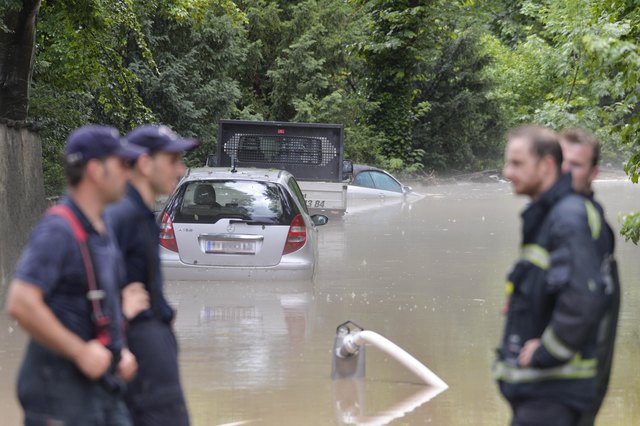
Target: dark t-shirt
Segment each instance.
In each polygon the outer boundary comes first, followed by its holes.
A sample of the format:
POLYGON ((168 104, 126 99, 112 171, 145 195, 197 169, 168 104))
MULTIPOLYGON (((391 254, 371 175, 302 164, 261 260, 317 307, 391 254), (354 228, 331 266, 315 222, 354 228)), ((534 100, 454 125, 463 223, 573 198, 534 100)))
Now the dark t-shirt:
MULTIPOLYGON (((40 288, 44 293, 45 302, 62 324, 85 341, 95 338, 96 329, 92 316, 91 304, 86 296, 89 289, 84 265, 78 244, 73 235, 71 225, 63 218, 56 215, 45 215, 35 227, 16 267, 15 278, 28 282, 40 288)), ((123 326, 119 300, 119 288, 124 279, 124 269, 120 253, 111 234, 101 235, 94 229, 86 217, 68 197, 62 202, 72 209, 87 232, 88 236, 88 245, 91 255, 99 289, 103 290, 106 295, 101 304, 103 313, 111 319, 110 328, 112 341, 110 348, 117 352, 123 345, 123 326)))
POLYGON ((160 229, 153 213, 144 202, 141 196, 135 188, 129 183, 125 197, 119 202, 109 207, 105 214, 108 226, 112 228, 118 244, 123 254, 126 272, 126 280, 124 285, 137 281, 144 283, 149 293, 152 309, 140 314, 140 319, 155 315, 167 323, 173 319, 173 311, 163 295, 163 282, 159 256, 159 237, 160 229))

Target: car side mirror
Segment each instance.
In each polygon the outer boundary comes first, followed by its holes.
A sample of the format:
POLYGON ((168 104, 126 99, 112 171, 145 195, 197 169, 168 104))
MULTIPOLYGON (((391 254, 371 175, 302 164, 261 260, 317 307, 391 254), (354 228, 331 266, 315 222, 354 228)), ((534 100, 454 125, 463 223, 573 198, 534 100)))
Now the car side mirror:
POLYGON ((412 187, 408 186, 403 186, 402 188, 403 194, 407 194, 411 192, 412 192, 412 187))
POLYGON ((217 155, 215 154, 209 154, 208 156, 207 154, 206 165, 208 167, 216 167, 217 165, 217 155))
POLYGON ((315 215, 312 215, 311 218, 313 223, 317 226, 321 226, 327 224, 329 220, 327 216, 319 214, 315 215))
POLYGON ((349 178, 353 173, 353 164, 352 160, 343 160, 342 165, 342 170, 343 180, 345 180, 349 178))

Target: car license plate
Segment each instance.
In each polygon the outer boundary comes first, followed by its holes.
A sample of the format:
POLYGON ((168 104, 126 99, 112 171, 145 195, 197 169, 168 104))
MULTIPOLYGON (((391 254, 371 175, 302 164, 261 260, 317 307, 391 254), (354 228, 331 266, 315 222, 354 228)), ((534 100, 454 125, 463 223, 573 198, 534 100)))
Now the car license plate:
POLYGON ((205 246, 205 251, 208 253, 237 254, 255 254, 256 250, 256 241, 227 241, 211 240, 207 240, 205 246))
POLYGON ((325 200, 316 200, 307 198, 307 194, 306 193, 304 194, 305 202, 308 208, 316 208, 320 209, 325 208, 325 200))

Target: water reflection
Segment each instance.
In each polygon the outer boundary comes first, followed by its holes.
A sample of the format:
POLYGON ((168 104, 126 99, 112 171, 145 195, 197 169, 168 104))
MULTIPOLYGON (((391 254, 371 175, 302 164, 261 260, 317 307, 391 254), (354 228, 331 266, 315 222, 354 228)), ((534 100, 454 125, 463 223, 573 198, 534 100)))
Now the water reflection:
POLYGON ((14 321, 10 320, 4 315, 0 315, 0 412, 2 415, 0 423, 4 425, 19 425, 22 421, 22 416, 18 408, 18 403, 15 394, 15 382, 22 355, 23 349, 26 342, 26 337, 14 321))
POLYGON ((194 373, 193 377, 202 388, 209 389, 227 388, 231 384, 235 389, 244 388, 256 390, 265 387, 280 387, 285 385, 286 365, 278 362, 302 350, 305 338, 309 333, 313 284, 309 282, 294 282, 281 284, 246 282, 175 282, 167 284, 167 294, 179 312, 175 325, 180 335, 181 349, 185 359, 187 374, 194 373))
POLYGON ((366 409, 365 398, 365 389, 366 383, 364 379, 335 379, 333 385, 335 417, 338 424, 358 425, 363 426, 386 425, 408 414, 429 401, 444 390, 440 388, 425 386, 415 386, 412 393, 401 398, 394 404, 376 412, 371 412, 366 409))

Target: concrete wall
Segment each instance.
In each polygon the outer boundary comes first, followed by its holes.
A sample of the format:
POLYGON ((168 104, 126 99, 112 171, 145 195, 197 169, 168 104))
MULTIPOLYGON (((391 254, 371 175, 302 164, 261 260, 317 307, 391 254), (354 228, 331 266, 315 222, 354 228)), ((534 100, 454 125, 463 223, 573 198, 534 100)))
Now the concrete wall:
POLYGON ((41 140, 37 132, 28 127, 17 123, 0 123, 0 306, 4 305, 7 287, 13 275, 15 264, 35 222, 39 219, 45 208, 45 202, 42 163, 42 149, 41 140))

